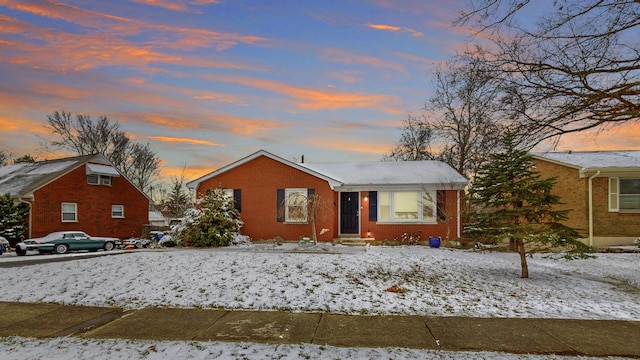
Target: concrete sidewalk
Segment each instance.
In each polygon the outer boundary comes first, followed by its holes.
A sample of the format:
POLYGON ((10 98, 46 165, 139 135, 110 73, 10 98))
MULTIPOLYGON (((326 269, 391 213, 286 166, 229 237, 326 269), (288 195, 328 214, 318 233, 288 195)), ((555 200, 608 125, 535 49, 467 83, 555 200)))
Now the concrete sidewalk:
POLYGON ((306 343, 344 347, 395 347, 457 351, 493 351, 520 354, 551 354, 566 355, 640 357, 640 321, 485 318, 411 316, 358 316, 327 313, 297 313, 273 311, 237 311, 193 309, 156 308, 128 311, 116 308, 65 306, 53 304, 0 302, 0 336, 46 337, 73 336, 89 338, 115 338, 157 340, 243 342, 293 344, 306 343))

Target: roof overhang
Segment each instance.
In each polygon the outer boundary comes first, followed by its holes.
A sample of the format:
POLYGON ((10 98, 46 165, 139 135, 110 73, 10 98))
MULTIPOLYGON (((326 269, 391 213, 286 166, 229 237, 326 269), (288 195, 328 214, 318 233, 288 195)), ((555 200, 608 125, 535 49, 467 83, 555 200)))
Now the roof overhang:
POLYGON ((219 169, 187 183, 187 187, 196 190, 200 183, 217 176, 228 171, 251 161, 259 157, 264 156, 271 159, 296 169, 321 179, 326 180, 331 188, 333 189, 343 184, 337 180, 315 171, 296 163, 282 158, 264 150, 261 150, 234 162, 219 169))
POLYGON ((114 177, 119 177, 120 173, 112 166, 92 163, 86 163, 86 175, 98 175, 114 177))
POLYGON ((595 177, 640 177, 640 168, 636 167, 629 168, 627 167, 604 167, 602 168, 585 168, 579 169, 579 177, 582 178, 590 177, 595 175, 595 177))
POLYGON ((336 187, 332 187, 332 190, 339 192, 364 191, 411 191, 422 190, 426 191, 447 190, 464 190, 468 183, 455 183, 453 184, 380 184, 345 184, 336 187))

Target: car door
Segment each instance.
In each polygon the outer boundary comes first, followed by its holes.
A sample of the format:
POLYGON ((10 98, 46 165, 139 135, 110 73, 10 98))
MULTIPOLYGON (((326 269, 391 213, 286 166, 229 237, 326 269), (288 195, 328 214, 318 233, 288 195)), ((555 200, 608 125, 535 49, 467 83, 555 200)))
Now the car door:
POLYGON ((83 233, 74 233, 75 242, 76 246, 75 250, 89 250, 98 248, 96 241, 92 240, 87 234, 83 233))

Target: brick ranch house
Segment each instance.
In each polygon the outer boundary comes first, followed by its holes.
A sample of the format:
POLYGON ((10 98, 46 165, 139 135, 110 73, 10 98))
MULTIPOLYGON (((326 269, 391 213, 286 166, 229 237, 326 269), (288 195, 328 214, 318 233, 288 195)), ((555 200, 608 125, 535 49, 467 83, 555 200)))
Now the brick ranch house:
POLYGON ((435 235, 444 239, 461 236, 461 214, 463 191, 468 181, 447 164, 437 161, 338 163, 296 163, 261 150, 190 182, 186 185, 196 191, 196 197, 203 198, 209 189, 221 188, 233 195, 243 223, 242 233, 256 240, 280 237, 286 240, 294 240, 311 236, 311 226, 306 212, 301 210, 310 194, 320 201, 316 227, 319 241, 330 241, 343 239, 387 240, 400 239, 403 233, 421 234, 423 240, 435 235))
POLYGON ((40 237, 55 231, 76 230, 85 232, 93 236, 105 236, 123 238, 134 236, 140 236, 143 225, 148 223, 150 199, 128 179, 124 176, 102 155, 87 155, 33 163, 22 163, 0 167, 0 194, 10 194, 14 201, 25 203, 30 207, 27 221, 28 237, 40 237))
POLYGON ((544 178, 557 176, 557 183, 552 192, 560 196, 563 203, 560 207, 566 209, 572 209, 565 224, 581 231, 586 244, 597 247, 615 245, 629 245, 640 236, 640 151, 599 151, 597 152, 556 152, 532 154, 535 165, 544 178))

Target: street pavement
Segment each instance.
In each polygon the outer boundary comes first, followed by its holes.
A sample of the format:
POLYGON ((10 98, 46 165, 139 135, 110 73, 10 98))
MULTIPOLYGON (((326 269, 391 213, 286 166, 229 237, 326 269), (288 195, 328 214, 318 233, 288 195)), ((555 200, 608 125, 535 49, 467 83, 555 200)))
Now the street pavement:
POLYGON ((375 316, 326 313, 298 313, 279 311, 249 311, 171 308, 148 308, 136 310, 37 303, 0 302, 0 337, 15 336, 42 338, 68 336, 99 339, 112 338, 151 340, 243 342, 275 344, 296 344, 305 343, 343 347, 396 347, 453 351, 487 351, 520 354, 549 354, 603 357, 612 356, 640 358, 640 321, 504 318, 438 317, 426 316, 375 316))

